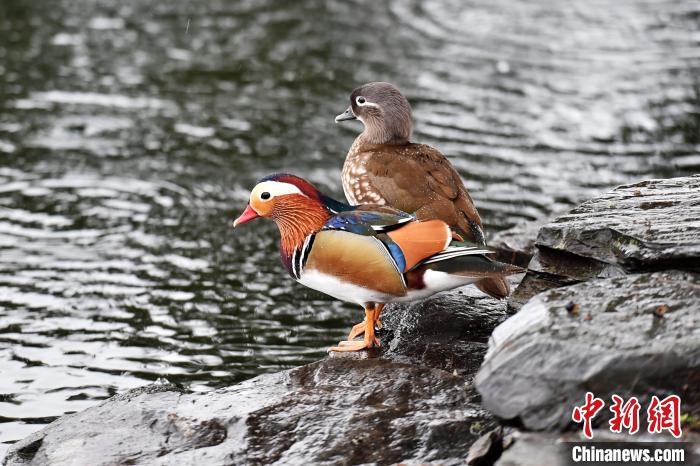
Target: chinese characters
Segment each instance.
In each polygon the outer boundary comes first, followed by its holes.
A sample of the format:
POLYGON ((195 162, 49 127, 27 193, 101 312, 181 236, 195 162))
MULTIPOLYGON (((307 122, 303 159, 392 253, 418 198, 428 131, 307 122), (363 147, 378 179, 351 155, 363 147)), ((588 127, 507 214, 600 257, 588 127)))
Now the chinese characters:
MULTIPOLYGON (((670 395, 661 400, 654 394, 647 409, 647 431, 653 434, 667 432, 678 439, 682 434, 680 422, 680 409, 681 399, 676 395, 670 395)), ((625 429, 632 435, 638 432, 640 428, 640 419, 641 405, 635 396, 625 402, 619 395, 612 395, 613 404, 609 408, 613 415, 608 423, 611 432, 620 433, 625 429)), ((572 414, 572 421, 583 425, 583 434, 588 439, 593 439, 592 423, 593 419, 604 407, 605 403, 602 399, 595 397, 593 393, 587 392, 585 396, 585 401, 583 405, 574 407, 572 414)))

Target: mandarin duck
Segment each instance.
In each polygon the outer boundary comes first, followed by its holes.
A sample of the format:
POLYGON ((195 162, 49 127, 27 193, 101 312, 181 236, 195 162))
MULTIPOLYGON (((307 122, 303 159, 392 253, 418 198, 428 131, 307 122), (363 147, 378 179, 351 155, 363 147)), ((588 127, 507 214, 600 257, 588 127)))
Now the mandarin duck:
POLYGON ((276 174, 261 179, 251 192, 248 204, 244 211, 234 222, 235 227, 258 217, 272 218, 277 225, 280 235, 280 255, 288 274, 299 283, 343 301, 356 303, 364 307, 365 320, 353 327, 347 339, 328 351, 355 351, 381 345, 374 332, 383 308, 387 303, 418 301, 437 293, 470 284, 487 277, 520 272, 520 268, 491 260, 486 256, 490 251, 481 246, 463 243, 455 244, 450 226, 440 220, 418 221, 415 216, 387 206, 375 205, 350 206, 323 194, 307 181, 289 174, 276 174), (356 337, 363 333, 363 340, 355 341, 356 337))
MULTIPOLYGON (((442 153, 430 146, 410 142, 412 131, 412 119, 411 108, 407 100, 397 88, 386 82, 372 82, 355 89, 350 95, 350 105, 346 111, 335 118, 336 122, 358 119, 364 124, 364 130, 355 140, 349 150, 342 171, 342 184, 348 202, 353 205, 371 203, 390 206, 405 212, 414 213, 419 220, 439 219, 448 224, 458 237, 482 245, 486 245, 481 219, 471 198, 457 171, 442 153)), ((509 286, 504 276, 494 275, 478 281, 476 285, 480 290, 496 298, 506 298, 509 293, 509 286)))

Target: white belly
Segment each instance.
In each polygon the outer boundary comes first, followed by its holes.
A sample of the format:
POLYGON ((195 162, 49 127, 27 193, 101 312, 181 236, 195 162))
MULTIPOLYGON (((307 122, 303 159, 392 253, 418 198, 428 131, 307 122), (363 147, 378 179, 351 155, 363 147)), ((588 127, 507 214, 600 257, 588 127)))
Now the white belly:
POLYGON ((315 270, 304 270, 298 282, 305 286, 324 293, 342 301, 357 303, 362 306, 368 303, 412 302, 422 300, 441 292, 450 290, 475 283, 479 279, 454 275, 432 270, 427 270, 423 278, 426 286, 422 289, 409 291, 406 296, 398 297, 342 281, 335 277, 315 270))
POLYGON ((324 293, 343 301, 356 303, 363 306, 367 303, 386 303, 391 301, 393 296, 373 290, 368 289, 348 282, 342 281, 335 277, 315 270, 304 270, 298 282, 308 287, 324 293))
POLYGON ((477 278, 459 276, 433 270, 427 270, 423 276, 424 288, 417 290, 409 290, 406 296, 395 298, 391 302, 410 302, 425 299, 435 294, 468 285, 477 282, 477 278))

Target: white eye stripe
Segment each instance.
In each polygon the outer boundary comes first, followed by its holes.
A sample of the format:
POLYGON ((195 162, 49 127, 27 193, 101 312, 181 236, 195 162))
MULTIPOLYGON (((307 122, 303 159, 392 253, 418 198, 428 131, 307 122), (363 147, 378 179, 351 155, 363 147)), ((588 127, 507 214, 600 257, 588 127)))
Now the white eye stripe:
POLYGON ((365 97, 361 96, 357 96, 359 97, 356 97, 355 102, 358 106, 363 107, 365 106, 379 108, 379 104, 378 106, 377 104, 367 101, 365 97))
POLYGON ((251 199, 255 198, 264 200, 268 200, 277 196, 293 194, 299 194, 303 195, 302 191, 295 185, 289 183, 274 181, 265 181, 258 184, 253 190, 251 194, 251 199), (263 198, 263 193, 269 193, 269 198, 266 194, 263 198))

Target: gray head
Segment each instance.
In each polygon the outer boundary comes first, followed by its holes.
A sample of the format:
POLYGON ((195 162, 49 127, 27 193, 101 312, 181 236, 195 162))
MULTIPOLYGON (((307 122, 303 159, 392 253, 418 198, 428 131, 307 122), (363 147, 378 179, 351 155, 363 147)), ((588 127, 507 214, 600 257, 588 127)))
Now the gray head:
POLYGON ((411 109, 407 100, 396 87, 389 83, 383 82, 372 82, 355 89, 350 96, 350 107, 342 114, 335 118, 335 122, 358 119, 364 124, 365 128, 363 135, 367 142, 375 144, 396 143, 404 143, 410 141, 412 130, 412 122, 411 109))

